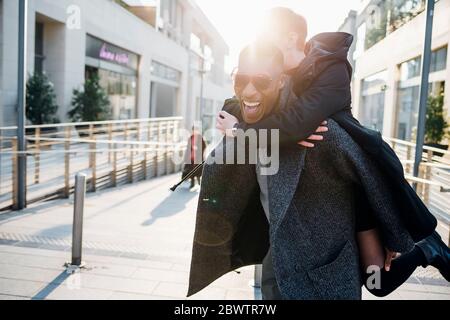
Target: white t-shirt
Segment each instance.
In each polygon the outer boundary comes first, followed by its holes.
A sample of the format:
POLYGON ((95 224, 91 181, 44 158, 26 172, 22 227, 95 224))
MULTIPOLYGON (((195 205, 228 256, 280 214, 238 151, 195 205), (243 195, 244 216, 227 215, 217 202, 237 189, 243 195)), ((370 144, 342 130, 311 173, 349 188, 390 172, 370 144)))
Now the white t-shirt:
POLYGON ((256 174, 258 183, 260 187, 260 200, 264 210, 266 216, 269 222, 270 222, 269 202, 268 187, 268 176, 266 175, 261 175, 260 170, 261 170, 259 161, 258 161, 255 167, 256 167, 256 174))

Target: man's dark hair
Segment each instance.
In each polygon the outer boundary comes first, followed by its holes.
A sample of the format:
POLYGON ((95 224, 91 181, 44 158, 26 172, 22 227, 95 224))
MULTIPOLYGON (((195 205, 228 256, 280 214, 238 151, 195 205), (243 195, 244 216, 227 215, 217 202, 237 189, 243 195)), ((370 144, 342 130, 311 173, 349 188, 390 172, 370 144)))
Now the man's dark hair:
POLYGON ((306 19, 302 16, 296 13, 290 9, 283 7, 277 7, 270 10, 268 17, 269 21, 268 25, 271 30, 276 32, 281 35, 286 34, 290 32, 296 32, 299 36, 298 47, 301 51, 304 49, 308 32, 308 28, 306 19))
POLYGON ((261 39, 256 41, 253 43, 247 46, 240 52, 239 59, 239 65, 244 59, 248 58, 255 62, 263 60, 272 59, 273 64, 283 68, 284 64, 284 58, 283 54, 280 49, 279 49, 274 45, 266 41, 261 39))

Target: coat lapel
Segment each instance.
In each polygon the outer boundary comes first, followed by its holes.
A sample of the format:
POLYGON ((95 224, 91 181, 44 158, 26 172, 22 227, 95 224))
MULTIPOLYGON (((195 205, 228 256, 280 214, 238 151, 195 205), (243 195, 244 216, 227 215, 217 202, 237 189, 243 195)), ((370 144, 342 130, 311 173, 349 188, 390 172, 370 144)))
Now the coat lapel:
POLYGON ((274 233, 283 220, 287 210, 292 200, 298 185, 301 174, 305 161, 306 153, 306 149, 296 146, 294 147, 284 148, 280 150, 280 162, 278 174, 268 176, 269 206, 272 231, 274 233))
MULTIPOLYGON (((275 231, 283 220, 287 210, 291 202, 297 188, 302 170, 305 162, 306 153, 306 149, 297 145, 293 145, 295 146, 281 147, 279 151, 279 169, 277 174, 268 176, 268 191, 269 197, 270 223, 272 232, 275 231)), ((280 95, 279 105, 281 110, 288 108, 289 101, 296 98, 292 90, 292 80, 287 77, 285 85, 280 95)))

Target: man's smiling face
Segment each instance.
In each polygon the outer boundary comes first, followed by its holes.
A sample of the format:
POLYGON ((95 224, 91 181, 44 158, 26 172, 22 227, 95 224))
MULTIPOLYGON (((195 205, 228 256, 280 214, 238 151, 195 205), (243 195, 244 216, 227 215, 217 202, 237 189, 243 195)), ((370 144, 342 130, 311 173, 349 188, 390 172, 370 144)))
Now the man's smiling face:
POLYGON ((241 112, 245 122, 251 124, 258 122, 275 110, 280 91, 284 84, 283 65, 279 58, 280 52, 275 48, 270 49, 278 54, 277 55, 260 52, 254 52, 259 48, 246 48, 241 55, 239 63, 238 71, 235 76, 234 85, 235 94, 240 102, 241 112))

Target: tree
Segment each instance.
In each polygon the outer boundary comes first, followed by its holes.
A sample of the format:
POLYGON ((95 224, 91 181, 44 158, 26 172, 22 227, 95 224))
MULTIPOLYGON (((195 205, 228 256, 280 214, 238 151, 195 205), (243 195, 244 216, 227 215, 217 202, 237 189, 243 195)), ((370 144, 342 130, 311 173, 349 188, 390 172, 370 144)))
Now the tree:
POLYGON ((444 102, 444 96, 445 95, 441 94, 437 96, 429 96, 427 106, 426 120, 425 129, 425 142, 430 143, 439 144, 447 134, 447 129, 449 125, 445 118, 445 113, 443 108, 444 102))
POLYGON ((100 85, 98 75, 93 75, 84 82, 83 90, 73 89, 73 96, 71 104, 73 108, 68 114, 72 121, 77 122, 81 121, 85 122, 96 121, 102 121, 109 120, 111 115, 110 108, 110 101, 104 89, 100 85))
POLYGON ((26 101, 26 118, 34 125, 49 124, 58 123, 59 119, 56 115, 59 106, 56 103, 56 97, 53 85, 44 73, 36 72, 31 76, 30 76, 27 82, 26 101))

